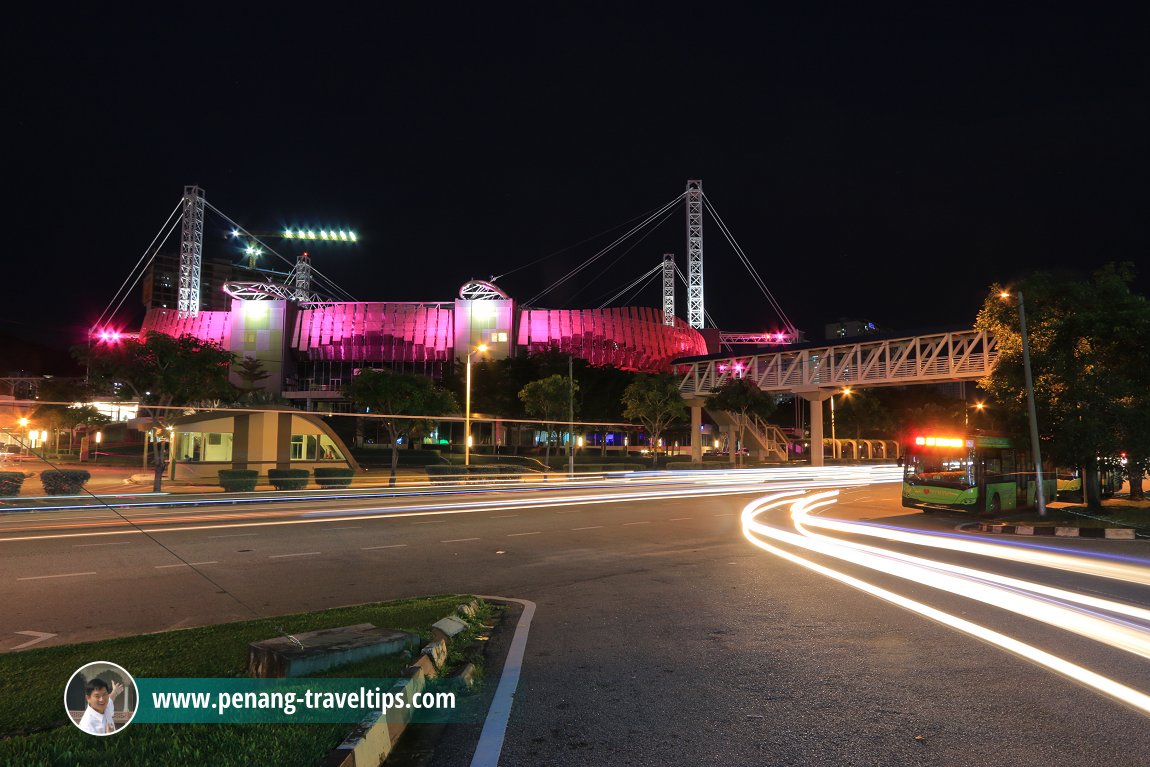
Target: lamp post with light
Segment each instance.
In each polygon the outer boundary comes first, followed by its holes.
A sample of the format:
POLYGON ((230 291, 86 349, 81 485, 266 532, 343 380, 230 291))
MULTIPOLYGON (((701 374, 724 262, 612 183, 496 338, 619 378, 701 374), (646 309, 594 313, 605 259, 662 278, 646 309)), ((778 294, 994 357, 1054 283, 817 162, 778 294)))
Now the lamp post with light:
POLYGON ((486 352, 488 347, 484 344, 481 344, 467 355, 466 365, 465 388, 465 419, 464 452, 465 466, 469 466, 471 438, 471 380, 472 358, 473 354, 486 352))
MULTIPOLYGON (((1036 503, 1039 516, 1046 516, 1046 502, 1044 493, 1041 457, 1029 349, 1027 328, 1022 291, 1020 289, 1017 294, 1022 344, 1024 379, 1027 397, 1030 438, 1036 473, 1036 503)), ((1012 295, 1006 291, 1001 291, 1000 298, 1006 299, 1012 295)))
MULTIPOLYGON (((970 424, 970 410, 972 406, 975 409, 976 415, 984 410, 986 406, 984 402, 976 402, 973 406, 967 405, 965 409, 965 424, 968 431, 970 424)), ((976 427, 977 425, 977 419, 976 421, 976 427)))
MULTIPOLYGON (((837 451, 837 442, 835 424, 835 398, 833 392, 830 398, 830 418, 832 446, 832 455, 837 458, 841 458, 841 453, 835 455, 837 451)), ((848 386, 840 392, 843 396, 850 396, 852 391, 848 386)))

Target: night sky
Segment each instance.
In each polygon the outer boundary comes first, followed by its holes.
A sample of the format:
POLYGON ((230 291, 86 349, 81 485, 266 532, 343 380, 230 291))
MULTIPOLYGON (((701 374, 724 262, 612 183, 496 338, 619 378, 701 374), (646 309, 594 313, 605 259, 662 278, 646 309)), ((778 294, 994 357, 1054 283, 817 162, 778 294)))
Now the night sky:
MULTIPOLYGON (((359 300, 451 300, 464 280, 507 274, 499 283, 520 302, 531 298, 610 241, 611 229, 671 201, 696 177, 788 315, 815 340, 829 321, 856 317, 895 331, 971 323, 990 282, 1012 280, 1036 268, 1091 270, 1111 260, 1143 261, 1149 245, 1150 52, 1144 19, 1078 5, 1076 13, 946 4, 883 11, 805 4, 748 12, 705 3, 643 7, 473 4, 398 11, 385 2, 361 16, 320 4, 301 15, 283 5, 247 10, 164 4, 135 17, 103 8, 23 10, 9 18, 4 48, 6 276, 0 332, 67 346, 103 311, 189 184, 201 185, 211 203, 253 232, 274 234, 287 224, 354 228, 360 245, 309 247, 316 266, 359 300)), ((617 248, 572 284, 537 301, 546 308, 595 308, 673 251, 686 273, 685 213, 681 208, 627 254, 617 248)), ((706 308, 724 330, 763 330, 780 323, 709 216, 704 222, 706 308)), ((241 260, 221 218, 208 215, 204 254, 241 260)), ((127 324, 139 323, 138 289, 119 316, 127 324)), ((659 307, 658 281, 629 303, 659 307)), ((290 259, 299 248, 273 236, 266 241, 290 259)), ((686 288, 678 287, 678 315, 686 316, 686 288)), ((1147 293, 1149 266, 1137 286, 1147 293)))

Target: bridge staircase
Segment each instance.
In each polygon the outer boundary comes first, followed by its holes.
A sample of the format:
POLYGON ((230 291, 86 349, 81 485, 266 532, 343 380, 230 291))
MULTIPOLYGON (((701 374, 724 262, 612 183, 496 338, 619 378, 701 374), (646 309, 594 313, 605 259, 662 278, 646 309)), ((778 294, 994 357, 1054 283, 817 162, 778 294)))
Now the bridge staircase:
POLYGON ((783 462, 788 461, 788 439, 786 434, 778 427, 752 414, 745 415, 711 408, 705 408, 713 421, 724 431, 733 429, 737 434, 741 429, 745 443, 743 446, 762 459, 783 462))

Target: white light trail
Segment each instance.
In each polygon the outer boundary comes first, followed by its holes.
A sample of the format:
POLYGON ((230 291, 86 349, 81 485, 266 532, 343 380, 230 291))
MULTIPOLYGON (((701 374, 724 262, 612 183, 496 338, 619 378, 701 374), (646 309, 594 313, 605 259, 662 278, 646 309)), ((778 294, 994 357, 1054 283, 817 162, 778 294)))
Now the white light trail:
MULTIPOLYGON (((1060 606, 1040 598, 1019 593, 1014 589, 1023 588, 1059 598, 1068 592, 967 568, 963 568, 821 536, 802 535, 767 525, 757 519, 764 512, 789 504, 798 527, 817 524, 844 532, 857 532, 850 523, 811 517, 810 512, 834 503, 837 490, 810 494, 795 501, 795 492, 773 494, 746 505, 742 515, 744 536, 759 548, 994 645, 1113 698, 1145 714, 1150 714, 1150 696, 1081 666, 1013 638, 806 559, 767 543, 765 537, 994 605, 1144 657, 1150 657, 1150 637, 1147 628, 1060 606)), ((1075 595, 1072 601, 1135 617, 1145 617, 1145 610, 1092 597, 1075 595)), ((873 528, 867 534, 902 540, 888 528, 873 528)), ((930 545, 940 546, 936 538, 930 545)))

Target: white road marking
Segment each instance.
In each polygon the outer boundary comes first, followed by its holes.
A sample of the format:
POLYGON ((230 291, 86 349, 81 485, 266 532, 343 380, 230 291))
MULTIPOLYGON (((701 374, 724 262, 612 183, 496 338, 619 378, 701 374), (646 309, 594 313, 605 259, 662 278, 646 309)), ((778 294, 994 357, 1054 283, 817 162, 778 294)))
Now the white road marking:
POLYGON ((537 531, 533 532, 517 533, 512 534, 508 534, 508 537, 512 537, 523 536, 531 535, 542 534, 542 531, 537 531))
POLYGON ((302 556, 317 555, 321 554, 323 552, 304 552, 302 553, 295 553, 275 555, 269 555, 268 559, 269 558, 281 558, 302 556))
POLYGON ((386 549, 402 547, 406 547, 408 544, 395 544, 391 545, 387 545, 366 547, 361 547, 361 550, 369 550, 386 549))
POLYGON ((442 540, 439 542, 443 543, 448 543, 469 541, 482 540, 478 537, 471 537, 469 538, 454 539, 442 540))
POLYGON ((73 547, 89 547, 102 546, 121 545, 125 545, 132 542, 130 541, 122 541, 120 542, 99 543, 89 544, 74 544, 73 547))
POLYGON ((16 580, 20 581, 57 578, 86 576, 89 575, 95 575, 96 571, 91 571, 89 572, 82 572, 65 574, 37 576, 21 577, 16 580))
POLYGON ((183 563, 155 566, 155 569, 161 569, 194 566, 213 564, 219 563, 216 561, 205 561, 203 562, 183 563))
POLYGON ((640 521, 636 522, 623 523, 623 526, 641 525, 650 524, 650 521, 640 521))
POLYGON ((667 521, 681 521, 686 520, 693 519, 693 517, 683 517, 679 518, 673 518, 667 521))
POLYGON ((29 647, 56 636, 58 634, 45 632, 31 631, 17 631, 13 633, 34 637, 29 641, 25 642, 10 649, 17 650, 29 647))
POLYGON ((570 530, 577 531, 595 529, 603 528, 603 525, 597 525, 595 526, 581 527, 577 528, 573 528, 570 530))
POLYGON ((507 657, 471 762, 471 767, 497 767, 523 662, 530 627, 536 608, 536 603, 526 600, 489 596, 483 596, 484 599, 519 603, 523 606, 523 611, 516 626, 507 657))

